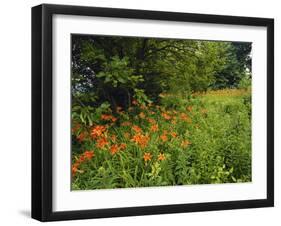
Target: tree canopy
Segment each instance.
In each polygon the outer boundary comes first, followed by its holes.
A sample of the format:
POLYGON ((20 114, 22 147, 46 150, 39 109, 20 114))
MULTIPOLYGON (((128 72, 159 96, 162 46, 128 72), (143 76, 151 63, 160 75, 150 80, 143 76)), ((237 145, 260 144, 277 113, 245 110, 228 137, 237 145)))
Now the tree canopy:
POLYGON ((72 35, 72 94, 73 104, 82 104, 88 106, 99 106, 104 103, 108 103, 114 112, 118 106, 125 108, 129 108, 134 99, 143 104, 148 103, 151 101, 157 102, 160 93, 167 93, 171 92, 181 94, 190 94, 194 92, 200 92, 212 89, 238 87, 241 81, 250 78, 251 66, 251 43, 193 40, 168 39, 152 38, 128 37, 98 36, 72 35))

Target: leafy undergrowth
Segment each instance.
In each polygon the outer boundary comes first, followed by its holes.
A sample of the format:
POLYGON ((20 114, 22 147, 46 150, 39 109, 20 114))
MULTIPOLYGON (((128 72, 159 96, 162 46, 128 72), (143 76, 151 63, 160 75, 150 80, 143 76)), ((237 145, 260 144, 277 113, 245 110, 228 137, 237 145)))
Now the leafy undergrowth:
POLYGON ((125 111, 119 107, 115 113, 111 112, 106 104, 97 109, 91 109, 79 115, 73 115, 72 142, 72 190, 99 189, 156 186, 173 185, 247 182, 251 181, 251 100, 249 91, 233 90, 221 90, 209 92, 191 97, 186 97, 162 94, 159 105, 150 104, 142 105, 133 100, 133 106, 125 111))

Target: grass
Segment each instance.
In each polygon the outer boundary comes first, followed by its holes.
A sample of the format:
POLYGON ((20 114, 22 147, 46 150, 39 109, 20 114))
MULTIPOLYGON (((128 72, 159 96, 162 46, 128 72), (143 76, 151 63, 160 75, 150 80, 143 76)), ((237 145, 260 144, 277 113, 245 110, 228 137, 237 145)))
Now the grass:
POLYGON ((119 108, 115 115, 110 112, 102 113, 91 127, 73 120, 72 161, 72 190, 99 189, 177 185, 247 182, 251 181, 251 100, 249 90, 227 90, 211 91, 204 94, 196 94, 192 97, 162 94, 160 103, 156 105, 152 104, 145 106, 140 104, 135 101, 133 107, 125 111, 119 108))

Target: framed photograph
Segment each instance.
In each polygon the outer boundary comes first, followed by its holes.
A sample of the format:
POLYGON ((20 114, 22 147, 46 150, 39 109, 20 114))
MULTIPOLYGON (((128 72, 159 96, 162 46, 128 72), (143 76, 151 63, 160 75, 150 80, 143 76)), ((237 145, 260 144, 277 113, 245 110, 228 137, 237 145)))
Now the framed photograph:
POLYGON ((263 207, 274 206, 274 19, 230 16, 207 15, 183 13, 43 4, 32 8, 32 217, 41 221, 47 221, 126 216, 263 207))

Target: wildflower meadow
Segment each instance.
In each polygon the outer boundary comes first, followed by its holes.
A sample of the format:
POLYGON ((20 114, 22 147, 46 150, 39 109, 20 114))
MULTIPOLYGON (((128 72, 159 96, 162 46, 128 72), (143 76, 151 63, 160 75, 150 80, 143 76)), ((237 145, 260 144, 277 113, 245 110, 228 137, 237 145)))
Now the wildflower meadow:
POLYGON ((216 42, 208 41, 121 37, 89 36, 72 35, 72 163, 71 168, 72 190, 127 188, 138 187, 230 183, 251 182, 251 43, 216 42))

